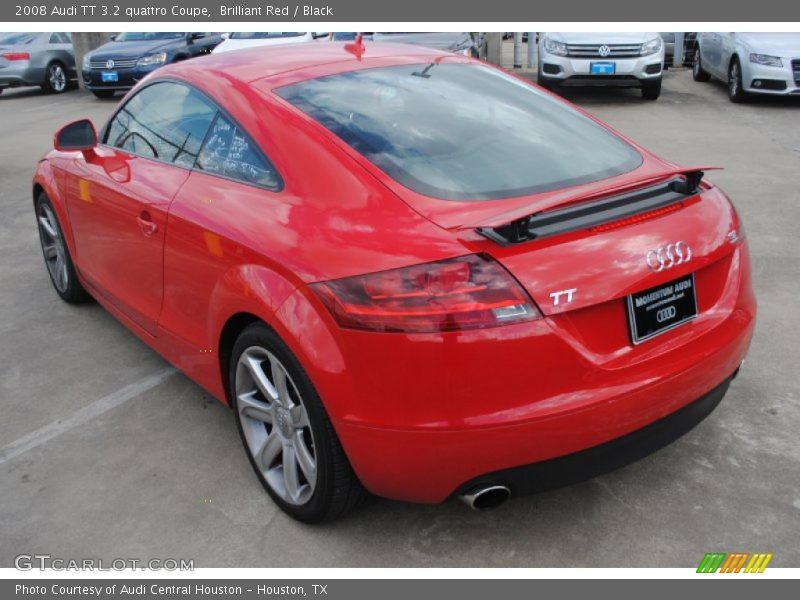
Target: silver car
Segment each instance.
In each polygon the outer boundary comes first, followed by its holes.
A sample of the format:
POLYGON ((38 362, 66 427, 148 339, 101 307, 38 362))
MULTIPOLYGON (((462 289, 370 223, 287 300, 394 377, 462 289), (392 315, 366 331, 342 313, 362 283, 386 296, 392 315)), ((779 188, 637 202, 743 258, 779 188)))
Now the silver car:
POLYGON ((539 50, 538 83, 544 87, 552 89, 562 85, 633 87, 641 88, 642 97, 647 100, 655 100, 660 95, 664 60, 664 42, 657 32, 638 33, 634 32, 603 33, 581 32, 548 32, 539 34, 539 50))
POLYGON ((8 87, 33 86, 40 86, 44 91, 52 93, 62 93, 67 89, 71 82, 77 80, 77 74, 70 34, 58 32, 37 33, 25 32, 0 33, 0 93, 8 87))
POLYGON ((727 83, 729 98, 734 102, 744 102, 750 94, 787 95, 800 95, 800 33, 725 33, 705 32, 698 34, 698 49, 693 60, 693 76, 695 81, 707 81, 712 77, 727 83))

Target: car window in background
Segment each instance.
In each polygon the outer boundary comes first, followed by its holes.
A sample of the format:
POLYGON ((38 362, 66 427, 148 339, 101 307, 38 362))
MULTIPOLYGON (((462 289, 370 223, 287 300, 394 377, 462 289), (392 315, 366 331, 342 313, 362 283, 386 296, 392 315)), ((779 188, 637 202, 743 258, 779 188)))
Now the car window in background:
POLYGON ((210 173, 275 190, 280 187, 280 181, 274 168, 263 156, 249 137, 225 116, 220 113, 214 123, 197 160, 197 168, 210 173))
POLYGON ((72 42, 66 33, 55 32, 57 33, 52 33, 50 38, 49 43, 53 44, 70 43, 72 42))
POLYGON ((33 33, 25 32, 21 33, 17 32, 18 33, 4 33, 0 34, 0 45, 19 45, 31 43, 40 33, 33 33))
POLYGON ((260 39, 274 39, 283 38, 304 36, 305 32, 235 32, 230 35, 229 39, 239 39, 243 40, 260 39))
POLYGON ((186 167, 193 167, 203 141, 217 110, 213 104, 188 86, 169 82, 161 82, 146 87, 131 98, 115 116, 109 125, 106 140, 107 144, 135 154, 174 163, 186 167))
POLYGON ((642 156, 631 146, 595 122, 544 93, 494 69, 481 66, 448 63, 364 69, 306 81, 275 90, 282 97, 321 123, 401 184, 417 192, 442 199, 465 200, 499 199, 541 192, 586 183, 628 172, 641 165, 642 156))
POLYGON ((113 40, 119 42, 142 41, 178 39, 185 37, 186 33, 166 32, 120 32, 113 40))

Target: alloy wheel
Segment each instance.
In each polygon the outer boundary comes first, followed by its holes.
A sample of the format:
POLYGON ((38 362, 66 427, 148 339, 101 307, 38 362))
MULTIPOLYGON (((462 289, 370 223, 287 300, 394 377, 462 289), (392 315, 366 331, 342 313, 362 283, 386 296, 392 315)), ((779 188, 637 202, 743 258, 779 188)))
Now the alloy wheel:
POLYGON ((317 482, 317 459, 314 438, 307 412, 299 392, 286 368, 274 354, 259 346, 251 346, 243 351, 237 364, 235 375, 236 406, 247 446, 255 463, 271 490, 287 503, 298 506, 306 504, 312 498, 317 482))
POLYGON ((52 90, 58 93, 63 92, 66 88, 67 82, 66 75, 60 64, 54 64, 49 67, 48 80, 52 90))
POLYGON ((52 280, 58 292, 65 293, 69 285, 69 275, 66 251, 63 238, 56 218, 50 206, 45 203, 41 203, 39 208, 38 221, 40 236, 40 240, 46 264, 52 280))

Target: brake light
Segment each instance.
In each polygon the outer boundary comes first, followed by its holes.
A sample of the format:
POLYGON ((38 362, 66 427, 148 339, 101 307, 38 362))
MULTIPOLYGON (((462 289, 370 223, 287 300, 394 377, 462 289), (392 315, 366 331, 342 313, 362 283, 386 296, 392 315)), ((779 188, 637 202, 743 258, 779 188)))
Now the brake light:
POLYGON ((481 255, 469 255, 463 257, 349 278, 313 284, 312 288, 321 299, 341 327, 388 332, 438 332, 485 328, 539 319, 541 314, 529 296, 516 280, 502 267, 492 260, 481 255))
POLYGON ((8 61, 30 60, 30 54, 26 52, 8 52, 1 55, 8 61))

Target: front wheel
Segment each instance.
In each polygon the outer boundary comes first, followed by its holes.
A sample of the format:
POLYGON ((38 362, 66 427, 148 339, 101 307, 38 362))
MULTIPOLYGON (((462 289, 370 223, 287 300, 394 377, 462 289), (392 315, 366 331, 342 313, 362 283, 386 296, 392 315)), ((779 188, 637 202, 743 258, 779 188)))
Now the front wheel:
POLYGON ((85 302, 91 298, 79 281, 63 235, 63 231, 50 201, 46 194, 42 193, 36 199, 36 213, 41 247, 48 272, 52 283, 58 295, 67 303, 76 304, 85 302))
POLYGON ((701 58, 699 49, 696 49, 692 64, 692 72, 693 80, 697 82, 707 82, 710 78, 710 74, 702 68, 701 58))
POLYGON ((46 74, 46 78, 41 88, 47 93, 59 94, 65 92, 68 86, 68 80, 64 66, 60 63, 54 62, 47 66, 46 74))
POLYGON ((659 78, 658 80, 653 82, 647 81, 648 82, 643 82, 641 92, 643 99, 648 100, 656 100, 660 96, 662 85, 662 80, 659 78))
POLYGON ((362 504, 369 496, 352 469, 314 386, 297 359, 279 337, 263 323, 255 323, 245 329, 234 344, 229 373, 230 391, 238 429, 251 464, 265 489, 282 510, 297 520, 310 523, 337 518, 362 504))
POLYGON ((728 72, 728 94, 731 102, 738 103, 744 102, 747 98, 747 95, 743 88, 741 68, 738 58, 734 58, 731 62, 728 72))

